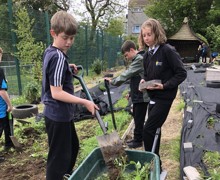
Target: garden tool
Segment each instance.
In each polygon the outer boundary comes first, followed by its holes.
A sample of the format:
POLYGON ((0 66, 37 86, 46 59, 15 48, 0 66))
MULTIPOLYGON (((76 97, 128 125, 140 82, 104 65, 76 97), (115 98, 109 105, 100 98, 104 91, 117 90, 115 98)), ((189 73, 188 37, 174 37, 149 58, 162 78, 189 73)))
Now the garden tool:
MULTIPOLYGON (((112 176, 117 173, 114 168, 114 161, 116 158, 120 158, 121 156, 125 155, 125 151, 123 146, 122 141, 119 137, 117 132, 115 130, 113 133, 107 134, 107 127, 103 120, 102 119, 97 109, 95 112, 95 115, 102 130, 104 135, 100 136, 97 137, 98 143, 100 147, 102 154, 109 171, 112 176)), ((79 75, 75 75, 73 72, 73 77, 79 80, 80 83, 87 97, 87 99, 93 102, 93 100, 88 90, 83 79, 83 67, 81 66, 77 66, 77 69, 81 71, 81 74, 79 75)))
POLYGON ((16 150, 21 151, 22 147, 21 149, 21 145, 18 141, 16 137, 14 137, 14 133, 13 122, 13 116, 10 111, 8 114, 8 117, 9 123, 11 135, 10 138, 16 150))
POLYGON ((162 128, 157 128, 155 135, 155 137, 153 143, 152 149, 151 152, 154 153, 155 153, 155 151, 157 143, 161 129, 162 128))
POLYGON ((104 81, 107 93, 108 97, 109 104, 112 117, 112 119, 113 125, 115 130, 117 130, 116 121, 115 123, 115 118, 114 114, 112 101, 110 91, 109 85, 109 81, 105 79, 104 81))

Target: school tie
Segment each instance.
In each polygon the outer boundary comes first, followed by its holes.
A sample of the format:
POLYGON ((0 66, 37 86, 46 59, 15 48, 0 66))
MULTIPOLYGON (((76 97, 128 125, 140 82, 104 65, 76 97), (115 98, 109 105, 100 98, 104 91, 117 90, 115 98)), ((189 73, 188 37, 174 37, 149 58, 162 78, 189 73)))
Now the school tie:
POLYGON ((154 49, 150 49, 152 50, 148 51, 149 57, 152 57, 154 52, 154 49))

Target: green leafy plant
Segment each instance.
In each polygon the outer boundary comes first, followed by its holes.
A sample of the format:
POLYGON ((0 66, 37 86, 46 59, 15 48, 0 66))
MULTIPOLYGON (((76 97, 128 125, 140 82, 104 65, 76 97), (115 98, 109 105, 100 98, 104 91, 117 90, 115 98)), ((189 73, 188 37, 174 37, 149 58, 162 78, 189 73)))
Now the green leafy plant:
MULTIPOLYGON (((116 180, 148 180, 149 178, 150 171, 151 165, 151 163, 146 163, 142 165, 139 161, 137 162, 133 161, 127 162, 127 157, 126 157, 115 158, 114 163, 115 167, 120 170, 118 177, 117 176, 116 180), (134 167, 133 171, 128 170, 128 168, 127 167, 131 165, 134 165, 134 167)), ((107 173, 103 173, 100 177, 96 178, 96 180, 108 180, 110 179, 107 173)))
POLYGON ((132 174, 131 172, 132 178, 134 178, 134 180, 140 180, 145 179, 143 180, 148 180, 150 165, 149 163, 146 163, 142 166, 140 162, 139 161, 137 162, 131 161, 130 164, 134 164, 135 166, 135 170, 132 174))
POLYGON ((34 81, 27 83, 27 85, 25 87, 24 92, 24 96, 30 104, 31 103, 39 103, 40 96, 41 90, 41 86, 35 81, 34 81))
POLYGON ((183 110, 185 106, 185 103, 182 98, 179 104, 178 104, 176 108, 178 110, 176 111, 180 111, 183 110))
POLYGON ((96 59, 93 63, 92 65, 92 69, 95 73, 99 75, 100 73, 101 75, 102 67, 102 61, 100 59, 96 59))

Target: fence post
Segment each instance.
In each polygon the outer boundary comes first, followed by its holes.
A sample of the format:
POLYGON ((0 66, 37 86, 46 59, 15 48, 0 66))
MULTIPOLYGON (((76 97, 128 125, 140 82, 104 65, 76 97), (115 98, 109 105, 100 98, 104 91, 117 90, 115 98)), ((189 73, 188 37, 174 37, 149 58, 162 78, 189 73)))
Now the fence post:
MULTIPOLYGON (((13 54, 15 54, 17 50, 16 49, 16 38, 15 33, 16 32, 12 31, 13 27, 13 17, 12 4, 12 0, 8 0, 7 3, 8 1, 8 6, 9 16, 10 24, 11 34, 12 40, 13 50, 13 54)), ((19 62, 16 57, 12 56, 14 57, 14 59, 16 66, 17 81, 18 83, 19 95, 22 95, 22 87, 21 83, 20 70, 19 62)))
POLYGON ((46 25, 47 39, 47 46, 49 46, 51 42, 50 35, 50 31, 49 18, 48 11, 46 11, 45 14, 45 21, 46 25))
POLYGON ((88 27, 86 24, 85 29, 85 46, 86 60, 86 74, 88 77, 88 33, 87 35, 88 31, 88 27))

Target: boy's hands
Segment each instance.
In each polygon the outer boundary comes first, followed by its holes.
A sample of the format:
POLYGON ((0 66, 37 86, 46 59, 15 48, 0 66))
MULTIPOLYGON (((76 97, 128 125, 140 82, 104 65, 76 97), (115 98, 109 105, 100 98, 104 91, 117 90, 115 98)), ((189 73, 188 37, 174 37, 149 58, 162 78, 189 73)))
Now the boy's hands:
POLYGON ((103 79, 109 81, 110 84, 111 82, 111 78, 104 77, 106 78, 103 79))
POLYGON ((77 74, 78 72, 77 66, 74 64, 69 64, 70 68, 73 70, 74 74, 77 74))
POLYGON ((95 115, 95 110, 99 110, 98 106, 91 101, 87 100, 86 99, 84 105, 88 110, 88 111, 92 113, 92 115, 95 115))

